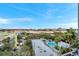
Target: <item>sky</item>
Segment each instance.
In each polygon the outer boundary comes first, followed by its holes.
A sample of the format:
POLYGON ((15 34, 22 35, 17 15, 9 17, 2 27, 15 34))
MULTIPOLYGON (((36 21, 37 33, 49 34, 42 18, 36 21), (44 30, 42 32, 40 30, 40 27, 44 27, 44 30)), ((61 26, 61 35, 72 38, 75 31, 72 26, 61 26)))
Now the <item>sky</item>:
POLYGON ((77 30, 78 26, 78 18, 77 20, 78 16, 78 8, 77 4, 73 4, 69 3, 71 4, 65 3, 61 4, 59 3, 55 4, 57 3, 8 3, 10 4, 6 3, 1 3, 0 6, 0 29, 30 29, 28 28, 33 29, 37 29, 52 28, 50 29, 57 28, 61 28, 59 27, 64 28, 71 28, 69 27, 76 28, 77 30))

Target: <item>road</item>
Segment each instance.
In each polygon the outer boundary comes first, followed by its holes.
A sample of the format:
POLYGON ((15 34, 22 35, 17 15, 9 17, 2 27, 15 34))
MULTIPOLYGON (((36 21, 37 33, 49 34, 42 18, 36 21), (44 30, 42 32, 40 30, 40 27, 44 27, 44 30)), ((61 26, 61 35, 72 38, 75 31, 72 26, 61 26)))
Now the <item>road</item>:
POLYGON ((34 53, 35 51, 35 56, 57 56, 57 53, 47 46, 45 45, 43 41, 39 39, 34 39, 36 40, 32 40, 32 45, 34 53))

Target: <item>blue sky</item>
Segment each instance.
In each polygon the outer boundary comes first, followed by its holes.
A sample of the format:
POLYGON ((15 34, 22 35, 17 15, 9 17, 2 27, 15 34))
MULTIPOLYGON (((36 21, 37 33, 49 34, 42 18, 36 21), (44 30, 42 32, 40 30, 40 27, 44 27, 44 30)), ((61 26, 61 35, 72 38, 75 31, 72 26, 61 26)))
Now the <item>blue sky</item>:
POLYGON ((9 3, 5 4, 7 3, 3 4, 0 4, 0 28, 6 28, 4 29, 11 28, 36 28, 34 29, 42 28, 60 28, 58 27, 65 28, 70 28, 70 27, 74 28, 78 28, 78 14, 77 16, 78 12, 78 9, 77 4, 64 4, 66 3, 62 4, 58 4, 50 3, 52 4, 48 3, 24 3, 26 4, 22 3, 24 4, 20 3, 12 4, 13 3, 7 4, 9 3))

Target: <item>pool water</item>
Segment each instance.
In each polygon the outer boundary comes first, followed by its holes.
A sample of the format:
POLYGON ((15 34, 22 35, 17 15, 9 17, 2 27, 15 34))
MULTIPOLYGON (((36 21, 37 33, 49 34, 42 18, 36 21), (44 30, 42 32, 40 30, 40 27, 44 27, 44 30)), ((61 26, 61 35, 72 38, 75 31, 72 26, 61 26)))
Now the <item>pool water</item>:
POLYGON ((48 46, 54 46, 52 47, 59 46, 54 42, 48 42, 48 46))

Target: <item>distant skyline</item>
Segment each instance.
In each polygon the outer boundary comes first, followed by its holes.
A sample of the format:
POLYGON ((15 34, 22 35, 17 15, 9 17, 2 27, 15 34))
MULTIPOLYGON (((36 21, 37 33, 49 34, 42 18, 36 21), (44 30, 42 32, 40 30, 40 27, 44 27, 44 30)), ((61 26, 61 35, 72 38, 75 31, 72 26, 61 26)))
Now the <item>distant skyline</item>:
POLYGON ((49 28, 53 29, 54 28, 60 28, 58 27, 65 28, 71 28, 69 27, 76 28, 77 30, 78 26, 78 8, 77 4, 73 4, 69 3, 71 4, 65 3, 61 4, 59 3, 55 4, 57 3, 14 3, 16 4, 11 3, 7 4, 9 3, 1 3, 0 6, 0 29, 38 29, 49 28))

